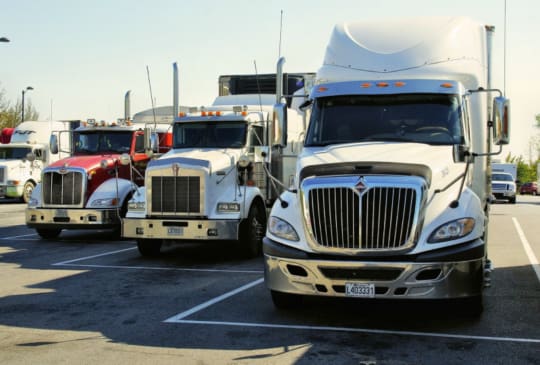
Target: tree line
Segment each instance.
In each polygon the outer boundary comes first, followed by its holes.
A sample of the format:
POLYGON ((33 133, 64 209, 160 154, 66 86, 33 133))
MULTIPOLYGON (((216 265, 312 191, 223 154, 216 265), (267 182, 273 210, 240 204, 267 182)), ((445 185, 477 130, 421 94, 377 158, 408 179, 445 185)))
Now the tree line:
MULTIPOLYGON (((0 129, 8 127, 14 127, 18 125, 21 121, 22 109, 22 99, 17 99, 14 104, 6 98, 4 89, 0 89, 0 129)), ((25 98, 25 103, 24 120, 38 120, 40 114, 38 113, 29 99, 25 98)))

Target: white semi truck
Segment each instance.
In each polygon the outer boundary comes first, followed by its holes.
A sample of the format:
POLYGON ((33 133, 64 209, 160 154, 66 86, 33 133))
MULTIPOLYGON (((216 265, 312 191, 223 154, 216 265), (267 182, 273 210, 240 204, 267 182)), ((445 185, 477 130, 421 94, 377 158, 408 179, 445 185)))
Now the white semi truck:
MULTIPOLYGON (((67 154, 56 155, 50 153, 49 144, 49 139, 53 131, 66 131, 70 130, 78 125, 79 121, 25 121, 16 126, 14 129, 9 143, 0 145, 0 198, 18 198, 27 203, 35 186, 41 181, 41 175, 42 169, 51 163, 69 155, 67 154)), ((69 137, 67 134, 63 144, 70 145, 69 137)))
POLYGON ((308 103, 304 107, 311 116, 303 150, 298 158, 294 187, 283 193, 280 199, 287 204, 274 204, 263 243, 266 284, 277 307, 298 306, 304 295, 390 299, 456 299, 470 311, 478 313, 482 310, 482 290, 489 280, 490 264, 487 255, 487 230, 489 218, 490 186, 489 173, 490 155, 500 153, 509 136, 509 103, 498 90, 491 89, 490 49, 494 27, 481 25, 465 17, 441 17, 390 21, 380 21, 340 24, 335 27, 308 103), (492 145, 499 145, 498 152, 492 152, 492 145))
POLYGON ((136 191, 128 205, 128 211, 123 221, 123 237, 136 239, 141 256, 158 255, 163 244, 179 243, 183 241, 238 241, 245 256, 253 256, 261 253, 267 217, 267 209, 282 190, 281 185, 274 189, 273 184, 283 184, 288 186, 293 176, 298 153, 301 148, 305 127, 304 115, 296 107, 302 102, 302 97, 288 99, 291 107, 284 106, 281 112, 288 108, 288 122, 281 118, 281 124, 274 123, 273 112, 276 100, 282 101, 283 84, 288 94, 295 92, 304 94, 304 84, 312 81, 314 74, 283 74, 281 70, 284 60, 279 61, 277 74, 253 75, 229 75, 220 77, 220 95, 211 106, 192 109, 190 113, 180 115, 173 124, 173 149, 148 165, 145 176, 145 184, 136 191), (271 172, 276 181, 270 181, 265 169, 271 172))

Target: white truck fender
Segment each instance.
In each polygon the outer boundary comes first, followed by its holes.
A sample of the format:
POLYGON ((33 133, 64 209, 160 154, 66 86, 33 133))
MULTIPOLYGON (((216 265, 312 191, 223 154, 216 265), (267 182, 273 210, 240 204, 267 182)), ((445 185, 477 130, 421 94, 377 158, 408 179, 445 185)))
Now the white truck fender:
POLYGON ((92 194, 89 198, 87 204, 88 209, 97 207, 93 205, 97 200, 102 199, 110 199, 115 198, 118 194, 119 204, 120 207, 123 204, 128 196, 135 190, 135 186, 130 180, 124 179, 120 179, 112 178, 114 179, 109 179, 102 183, 92 194))

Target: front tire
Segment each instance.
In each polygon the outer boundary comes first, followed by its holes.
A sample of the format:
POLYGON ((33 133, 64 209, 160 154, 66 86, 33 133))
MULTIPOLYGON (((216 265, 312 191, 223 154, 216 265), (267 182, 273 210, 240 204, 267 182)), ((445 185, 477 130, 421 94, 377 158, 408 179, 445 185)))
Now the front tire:
POLYGON ((271 295, 274 306, 279 309, 290 309, 299 308, 303 302, 303 296, 295 294, 293 294, 271 290, 271 295))
POLYGON ((28 181, 24 184, 23 191, 21 198, 22 200, 26 205, 29 202, 33 191, 35 187, 35 185, 33 182, 29 181, 28 181))
POLYGON ((61 231, 61 229, 36 229, 36 231, 41 238, 46 239, 52 239, 56 238, 60 235, 61 231))
POLYGON ((250 258, 260 256, 262 252, 262 242, 266 229, 266 214, 263 207, 259 204, 255 203, 250 208, 248 218, 243 221, 241 225, 240 240, 240 245, 245 256, 250 258))
POLYGON ((159 255, 160 253, 161 248, 162 244, 162 240, 156 239, 138 239, 137 242, 137 246, 140 253, 143 257, 155 257, 159 255))

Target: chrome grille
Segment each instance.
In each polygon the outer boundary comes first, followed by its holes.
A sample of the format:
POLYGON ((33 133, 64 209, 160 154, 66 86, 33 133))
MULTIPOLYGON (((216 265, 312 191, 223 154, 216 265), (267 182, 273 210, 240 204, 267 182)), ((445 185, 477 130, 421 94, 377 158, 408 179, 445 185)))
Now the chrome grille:
POLYGON ((151 180, 151 187, 152 191, 151 198, 151 209, 152 213, 201 213, 200 200, 200 176, 153 176, 151 180))
POLYGON ((378 177, 365 184, 368 178, 358 185, 359 177, 328 178, 313 178, 308 182, 303 184, 305 217, 308 221, 311 243, 315 248, 333 251, 379 251, 398 250, 407 248, 414 244, 415 233, 419 218, 421 202, 423 198, 422 179, 414 177, 398 177, 394 179, 378 177))
POLYGON ((80 205, 82 204, 84 184, 83 185, 84 177, 83 173, 75 171, 69 171, 65 173, 60 173, 56 171, 48 171, 43 174, 42 187, 43 198, 44 204, 51 205, 80 205))

